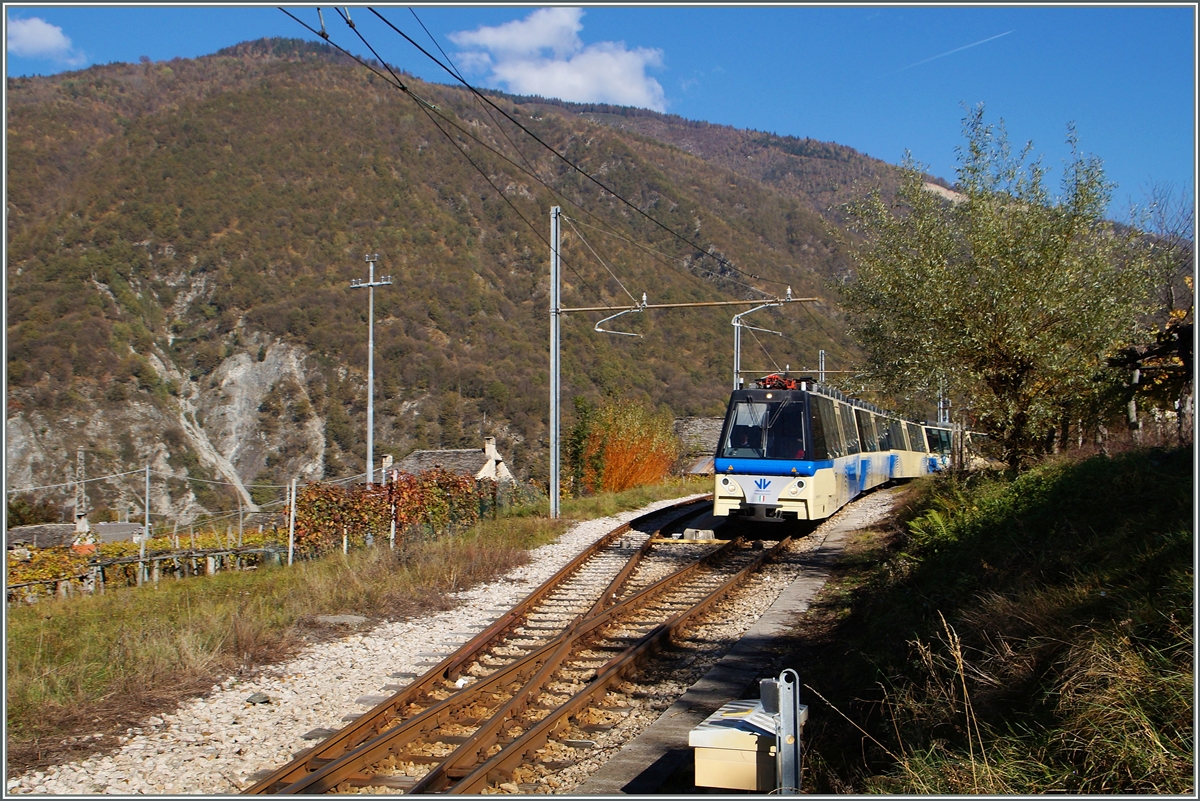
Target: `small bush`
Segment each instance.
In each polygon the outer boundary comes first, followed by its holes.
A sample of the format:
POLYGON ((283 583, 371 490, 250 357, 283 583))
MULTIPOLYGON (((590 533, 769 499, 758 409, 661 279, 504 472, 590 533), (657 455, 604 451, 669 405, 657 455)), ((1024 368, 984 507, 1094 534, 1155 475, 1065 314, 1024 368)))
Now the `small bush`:
POLYGON ((597 409, 578 398, 576 404, 578 420, 568 440, 567 461, 574 484, 586 492, 617 492, 662 481, 669 476, 682 447, 673 432, 673 417, 668 411, 656 415, 644 405, 629 401, 611 401, 597 409))

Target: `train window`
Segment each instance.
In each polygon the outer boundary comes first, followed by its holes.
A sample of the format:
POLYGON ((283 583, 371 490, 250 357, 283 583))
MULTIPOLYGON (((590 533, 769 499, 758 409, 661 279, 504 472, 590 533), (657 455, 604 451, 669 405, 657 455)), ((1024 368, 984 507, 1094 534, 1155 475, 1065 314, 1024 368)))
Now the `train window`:
POLYGON ((859 439, 856 425, 854 419, 854 411, 850 406, 843 404, 838 404, 838 409, 840 414, 845 443, 848 455, 858 454, 860 451, 859 439))
POLYGON ((894 419, 889 421, 889 435, 891 443, 891 449, 896 450, 910 450, 905 440, 903 425, 900 421, 894 419))
POLYGON ((854 416, 856 421, 861 450, 865 452, 869 452, 878 450, 878 445, 871 414, 865 410, 859 409, 854 409, 854 416))
POLYGON ((769 404, 749 401, 741 401, 732 406, 729 413, 728 437, 722 448, 721 455, 726 458, 761 458, 763 454, 763 435, 769 404))
POLYGON ((800 399, 786 398, 781 402, 764 402, 742 401, 733 405, 728 415, 728 435, 721 448, 720 456, 724 458, 753 458, 796 459, 813 458, 806 453, 803 425, 804 405, 800 399))
POLYGON ((767 458, 788 459, 801 459, 810 458, 806 452, 803 434, 803 403, 798 400, 786 399, 778 404, 772 404, 773 408, 767 421, 766 439, 767 449, 767 458))
POLYGON ((924 439, 921 435, 921 427, 914 423, 905 423, 907 430, 910 449, 918 451, 923 450, 924 439))
POLYGON ((950 451, 950 433, 947 429, 927 428, 926 430, 929 452, 945 456, 949 455, 950 451))
POLYGON ((883 417, 876 416, 874 421, 878 434, 879 450, 884 451, 888 451, 894 448, 893 441, 892 428, 888 419, 883 417))
POLYGON ((821 396, 810 395, 810 402, 814 459, 830 459, 846 455, 838 425, 838 421, 832 400, 821 396))

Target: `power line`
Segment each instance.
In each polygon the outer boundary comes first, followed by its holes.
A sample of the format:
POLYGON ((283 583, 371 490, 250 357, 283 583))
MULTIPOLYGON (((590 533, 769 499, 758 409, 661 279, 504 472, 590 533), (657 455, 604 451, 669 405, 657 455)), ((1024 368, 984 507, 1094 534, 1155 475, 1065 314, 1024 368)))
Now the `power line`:
MULTIPOLYGON (((182 476, 151 470, 150 473, 156 475, 169 479, 174 479, 182 481, 191 481, 215 485, 230 486, 240 486, 250 489, 286 489, 291 485, 257 484, 250 484, 221 481, 200 478, 187 475, 182 476)), ((136 471, 140 473, 144 471, 136 471)))
MULTIPOLYGON (((330 39, 327 32, 316 30, 284 9, 279 9, 309 31, 322 38, 329 44, 343 54, 365 67, 388 83, 403 91, 419 105, 435 127, 456 147, 463 156, 501 198, 548 248, 552 246, 538 227, 520 212, 507 197, 494 183, 487 174, 462 148, 460 144, 432 117, 436 117, 516 169, 536 181, 554 196, 570 204, 589 216, 600 220, 599 216, 585 208, 579 201, 568 198, 541 178, 528 160, 486 108, 484 110, 502 134, 528 167, 522 166, 450 118, 444 115, 438 107, 415 94, 405 85, 386 62, 345 14, 338 10, 338 14, 343 18, 375 58, 391 76, 391 80, 373 66, 330 39)), ((783 284, 783 282, 775 282, 741 270, 725 260, 704 249, 697 244, 680 236, 623 198, 605 187, 597 181, 591 179, 603 188, 653 222, 689 244, 699 252, 701 257, 707 256, 737 272, 764 281, 783 284)), ((478 102, 485 102, 515 124, 522 130, 582 174, 591 178, 585 171, 575 165, 543 141, 481 94, 465 83, 459 75, 454 76, 472 91, 478 102)), ((599 296, 599 291, 575 269, 573 264, 562 258, 560 253, 560 262, 589 290, 599 296)), ((757 288, 704 269, 703 272, 717 279, 729 281, 764 295, 769 295, 757 288)), ((452 74, 456 74, 414 42, 412 43, 426 55, 452 74)), ((380 17, 387 24, 408 40, 407 36, 393 26, 384 18, 380 17)), ((683 275, 688 275, 669 263, 669 267, 683 275)), ((636 246, 646 248, 630 240, 625 240, 636 246)), ((661 254, 654 254, 661 259, 661 254)))
MULTIPOLYGON (((682 275, 693 277, 675 267, 673 260, 654 249, 600 226, 592 226, 580 220, 572 220, 582 226, 592 228, 603 234, 616 238, 634 247, 641 249, 658 259, 666 266, 682 275)), ((727 276, 722 276, 710 270, 698 268, 708 275, 716 279, 730 282, 767 297, 771 297, 771 294, 727 276)), ((568 217, 569 221, 573 219, 568 217)))
MULTIPOLYGON (((519 170, 528 174, 540 183, 545 184, 537 175, 529 172, 458 124, 441 113, 437 107, 416 95, 407 87, 346 15, 342 11, 335 9, 377 60, 391 75, 392 81, 361 59, 330 40, 326 31, 317 32, 293 15, 281 8, 290 17, 309 30, 325 39, 329 44, 407 94, 416 101, 430 121, 484 179, 501 198, 548 248, 551 244, 540 231, 508 198, 495 184, 487 174, 466 152, 462 147, 433 117, 436 116, 519 170)), ((598 293, 593 286, 569 264, 564 263, 587 288, 598 293)))
POLYGON ((389 27, 462 84, 475 95, 494 108, 502 115, 575 171, 613 196, 643 217, 666 232, 730 269, 756 280, 783 285, 787 283, 770 279, 742 270, 726 260, 707 251, 703 247, 665 225, 633 203, 607 186, 543 140, 477 90, 454 71, 427 51, 373 8, 368 9, 389 27))
MULTIPOLYGON (((639 243, 621 236, 603 226, 603 219, 597 214, 589 210, 579 201, 568 197, 559 189, 550 185, 540 175, 537 170, 509 135, 493 114, 478 92, 472 92, 476 102, 491 121, 513 150, 521 159, 525 166, 524 172, 544 187, 551 195, 562 203, 571 205, 598 222, 596 226, 589 226, 651 253, 669 268, 686 277, 694 280, 695 276, 680 270, 675 266, 674 261, 639 243)), ((453 70, 454 76, 465 84, 465 80, 453 62, 413 9, 409 7, 410 12, 453 70)), ((707 270, 702 270, 705 274, 719 279, 728 280, 764 295, 769 294, 749 285, 729 279, 707 270)), ((607 270, 607 265, 584 238, 580 232, 574 231, 607 270)), ((485 147, 492 148, 469 131, 456 126, 485 147)), ((495 153, 518 169, 522 168, 494 149, 495 153)), ((568 223, 579 222, 582 226, 586 224, 563 215, 568 223)), ((620 279, 609 269, 609 273, 621 284, 620 279)), ((622 289, 633 299, 632 294, 622 285, 622 289)))
POLYGON ((138 470, 115 474, 92 478, 81 481, 74 481, 58 484, 7 490, 7 493, 21 493, 38 491, 48 489, 74 487, 82 483, 88 483, 107 480, 113 478, 121 477, 136 474, 144 474, 144 470, 138 470))

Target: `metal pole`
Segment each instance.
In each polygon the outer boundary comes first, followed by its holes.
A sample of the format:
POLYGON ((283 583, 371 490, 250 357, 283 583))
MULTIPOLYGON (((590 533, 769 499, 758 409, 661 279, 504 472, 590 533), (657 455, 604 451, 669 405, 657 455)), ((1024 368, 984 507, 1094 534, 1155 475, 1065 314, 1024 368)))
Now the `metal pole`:
POLYGON ((791 295, 791 287, 788 285, 786 297, 762 304, 744 312, 739 313, 732 318, 731 323, 735 329, 734 356, 734 390, 740 389, 742 385, 740 376, 741 370, 740 352, 741 340, 741 329, 746 326, 752 329, 782 336, 781 332, 745 325, 741 318, 756 311, 770 307, 778 306, 784 303, 808 299, 794 299, 791 295))
POLYGON ((373 341, 373 291, 375 286, 391 285, 391 276, 386 276, 377 281, 374 277, 374 264, 378 258, 378 254, 369 254, 364 257, 369 266, 369 277, 368 282, 364 284, 356 279, 351 281, 351 288, 367 287, 369 291, 369 320, 367 427, 366 477, 368 486, 372 485, 374 476, 373 461, 373 357, 374 350, 373 341))
MULTIPOLYGON (((144 531, 141 541, 139 551, 139 560, 145 560, 146 542, 150 536, 150 470, 148 462, 145 467, 145 487, 144 510, 144 531)), ((145 564, 144 561, 139 561, 139 572, 138 583, 140 584, 144 579, 145 564)))
POLYGON ((373 342, 373 303, 374 281, 374 259, 368 255, 366 259, 369 265, 369 313, 368 317, 369 325, 368 360, 367 439, 367 447, 366 462, 368 487, 373 483, 373 355, 374 351, 373 342))
POLYGON ((560 270, 560 227, 561 207, 553 206, 550 214, 552 251, 551 256, 550 299, 550 433, 550 519, 557 519, 559 515, 559 480, 560 366, 559 362, 560 322, 561 317, 559 292, 560 270))
POLYGON ((373 485, 373 385, 373 357, 374 353, 373 338, 373 320, 374 260, 368 257, 370 286, 368 290, 369 302, 368 380, 367 417, 368 418, 367 433, 367 448, 366 461, 368 486, 373 485))
POLYGON ((825 381, 825 350, 819 350, 819 373, 818 382, 823 384, 825 381))
POLYGON ((734 349, 734 382, 733 389, 737 390, 741 388, 740 375, 740 357, 741 335, 740 315, 734 317, 735 336, 734 349))
POLYGON ((799 683, 798 673, 791 669, 784 669, 779 676, 780 703, 777 739, 777 794, 799 794, 801 782, 801 757, 802 751, 801 730, 808 711, 800 705, 798 693, 799 683))
POLYGON ((145 557, 145 544, 150 535, 150 471, 148 463, 145 467, 145 486, 144 509, 144 533, 140 544, 139 555, 140 559, 145 557))
POLYGON ((295 532, 296 506, 296 483, 297 479, 294 477, 291 482, 290 495, 289 533, 288 550, 288 565, 293 565, 295 532))

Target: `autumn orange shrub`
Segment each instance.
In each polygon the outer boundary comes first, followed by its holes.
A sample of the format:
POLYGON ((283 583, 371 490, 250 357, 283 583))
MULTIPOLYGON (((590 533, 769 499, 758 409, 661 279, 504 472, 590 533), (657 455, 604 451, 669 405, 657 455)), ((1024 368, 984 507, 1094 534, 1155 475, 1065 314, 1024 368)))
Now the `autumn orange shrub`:
POLYGON ((673 431, 673 417, 669 412, 655 413, 643 404, 630 401, 613 400, 598 409, 576 403, 580 418, 572 434, 568 457, 576 480, 588 492, 616 492, 658 482, 669 476, 680 452, 680 444, 673 431))

